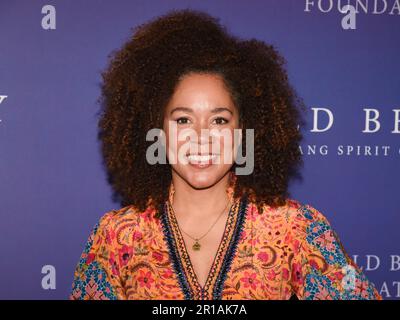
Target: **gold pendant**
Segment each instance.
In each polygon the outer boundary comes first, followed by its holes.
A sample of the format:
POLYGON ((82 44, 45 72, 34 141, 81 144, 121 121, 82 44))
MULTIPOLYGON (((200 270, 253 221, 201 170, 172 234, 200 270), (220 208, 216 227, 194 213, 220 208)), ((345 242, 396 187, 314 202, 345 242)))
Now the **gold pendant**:
POLYGON ((192 250, 199 251, 201 247, 200 243, 198 243, 197 239, 195 243, 192 247, 194 249, 192 250))

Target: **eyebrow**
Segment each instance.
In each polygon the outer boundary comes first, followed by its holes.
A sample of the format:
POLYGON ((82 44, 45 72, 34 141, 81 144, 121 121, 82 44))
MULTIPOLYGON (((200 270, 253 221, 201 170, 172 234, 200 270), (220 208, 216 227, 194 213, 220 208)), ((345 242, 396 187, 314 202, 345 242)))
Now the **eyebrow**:
MULTIPOLYGON (((191 108, 185 107, 177 107, 172 110, 171 109, 170 115, 177 111, 181 111, 191 113, 193 113, 193 110, 191 108)), ((216 114, 214 113, 219 113, 225 111, 227 111, 233 115, 233 113, 229 108, 223 107, 218 107, 211 110, 211 113, 216 114)))

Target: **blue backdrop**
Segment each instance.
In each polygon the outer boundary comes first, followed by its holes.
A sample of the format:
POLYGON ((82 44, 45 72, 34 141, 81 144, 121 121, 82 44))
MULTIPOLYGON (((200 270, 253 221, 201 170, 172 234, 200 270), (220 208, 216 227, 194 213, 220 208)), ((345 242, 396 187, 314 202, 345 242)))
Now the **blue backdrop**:
POLYGON ((100 78, 100 73, 106 66, 108 54, 127 40, 133 27, 174 8, 191 8, 200 9, 220 18, 232 33, 244 37, 254 37, 275 45, 286 58, 290 80, 307 106, 307 126, 302 128, 305 138, 301 146, 304 156, 303 181, 290 185, 292 197, 302 202, 311 204, 326 216, 340 237, 347 251, 365 271, 385 299, 400 299, 400 191, 400 5, 398 0, 340 1, 336 0, 192 1, 93 1, 32 1, 0 0, 0 253, 0 299, 66 299, 70 291, 74 269, 92 227, 104 213, 120 206, 111 200, 111 191, 102 168, 96 129, 100 78), (43 289, 42 281, 47 270, 55 271, 56 287, 43 289), (353 6, 343 13, 338 10, 348 3, 353 6))

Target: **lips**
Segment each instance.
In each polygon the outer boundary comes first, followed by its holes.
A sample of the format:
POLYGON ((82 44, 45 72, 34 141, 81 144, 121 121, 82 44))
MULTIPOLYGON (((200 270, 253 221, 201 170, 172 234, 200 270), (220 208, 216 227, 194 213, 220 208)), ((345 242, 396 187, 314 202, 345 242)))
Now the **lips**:
POLYGON ((207 154, 187 154, 186 157, 187 160, 189 165, 195 168, 199 169, 203 169, 207 168, 211 166, 218 161, 215 160, 219 157, 219 154, 213 154, 209 153, 207 154))
POLYGON ((205 154, 201 155, 197 154, 190 154, 186 156, 190 163, 207 163, 217 158, 218 155, 216 154, 205 154))

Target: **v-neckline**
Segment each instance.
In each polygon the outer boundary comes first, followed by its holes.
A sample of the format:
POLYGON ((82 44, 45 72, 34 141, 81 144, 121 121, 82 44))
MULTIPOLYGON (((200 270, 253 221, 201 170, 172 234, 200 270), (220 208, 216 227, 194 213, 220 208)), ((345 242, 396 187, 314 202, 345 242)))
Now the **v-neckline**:
POLYGON ((244 196, 242 199, 234 199, 229 211, 223 234, 220 241, 211 266, 208 272, 204 287, 200 283, 198 277, 195 271, 183 237, 175 216, 173 214, 168 201, 165 202, 162 218, 163 228, 167 241, 173 264, 186 299, 202 300, 219 299, 226 276, 229 269, 236 250, 237 243, 240 238, 247 210, 247 200, 244 196))
POLYGON ((196 273, 193 266, 192 260, 189 253, 187 249, 186 241, 185 241, 175 215, 171 214, 172 210, 169 210, 169 217, 170 221, 176 226, 176 232, 175 236, 178 238, 177 242, 181 241, 183 244, 183 253, 182 257, 185 262, 186 260, 188 264, 189 274, 193 275, 193 282, 200 292, 204 293, 205 289, 210 285, 211 277, 210 278, 211 273, 216 266, 216 261, 217 257, 223 255, 223 248, 224 250, 223 244, 224 240, 227 236, 227 228, 230 223, 232 219, 232 215, 234 207, 237 203, 233 202, 230 207, 228 214, 227 220, 226 220, 223 233, 219 242, 218 248, 214 256, 211 266, 208 271, 206 280, 203 287, 202 286, 196 273))

